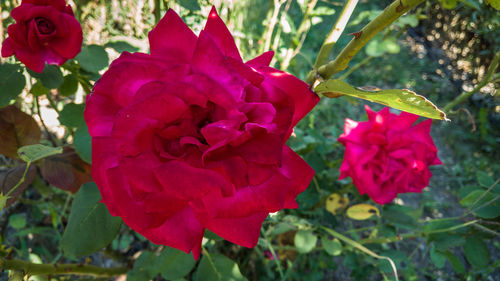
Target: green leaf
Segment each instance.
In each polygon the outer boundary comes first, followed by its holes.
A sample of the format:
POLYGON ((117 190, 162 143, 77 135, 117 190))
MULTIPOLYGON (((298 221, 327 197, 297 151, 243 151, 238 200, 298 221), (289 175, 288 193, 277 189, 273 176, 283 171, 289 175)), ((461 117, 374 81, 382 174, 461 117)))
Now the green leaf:
POLYGON ((108 66, 109 62, 109 58, 107 53, 103 47, 98 45, 90 45, 83 48, 81 52, 76 56, 76 59, 82 68, 90 72, 97 72, 103 69, 108 66))
POLYGON ((495 180, 491 177, 486 172, 482 171, 477 171, 476 174, 476 178, 480 185, 487 188, 489 187, 495 183, 495 180))
POLYGON ((208 239, 214 240, 215 241, 219 241, 224 240, 224 239, 211 231, 207 229, 206 231, 205 229, 204 237, 208 239))
POLYGON ((468 262, 473 266, 480 269, 484 268, 488 265, 490 258, 489 252, 486 245, 480 237, 476 236, 467 237, 464 249, 465 256, 468 262))
POLYGON ((191 11, 197 11, 201 9, 200 5, 199 5, 197 0, 181 0, 177 2, 182 6, 182 7, 187 9, 191 11))
POLYGON ((62 153, 63 149, 62 147, 51 147, 40 144, 33 144, 35 145, 30 145, 24 146, 18 149, 18 154, 21 159, 26 162, 33 162, 41 159, 50 156, 62 153))
POLYGON ((11 101, 17 98, 17 97, 22 91, 26 85, 25 77, 22 73, 22 69, 18 65, 8 64, 0 64, 0 87, 1 91, 0 98, 0 108, 9 105, 11 101))
POLYGON ((347 216, 352 219, 359 220, 365 220, 370 218, 375 215, 380 217, 380 213, 379 211, 375 206, 367 204, 357 204, 348 208, 346 212, 347 216))
POLYGON ((475 203, 474 208, 479 206, 493 199, 493 195, 485 190, 481 189, 477 190, 475 190, 469 193, 469 194, 459 201, 460 204, 465 207, 468 207, 475 203), (481 196, 481 198, 476 204, 476 202, 481 196))
POLYGON ((500 10, 500 0, 486 0, 487 5, 488 4, 497 10, 500 10))
POLYGON ((418 226, 416 219, 410 215, 410 211, 402 208, 404 206, 393 205, 389 205, 383 210, 382 214, 382 218, 386 219, 394 225, 398 227, 410 230, 416 229, 418 226))
POLYGON ((61 240, 61 247, 65 254, 71 256, 81 256, 88 255, 105 247, 113 240, 118 233, 122 222, 120 218, 111 216, 106 206, 102 203, 100 203, 101 197, 100 193, 95 183, 91 182, 83 185, 75 196, 71 207, 71 211, 68 224, 61 240))
POLYGON ((148 281, 154 278, 156 274, 151 270, 153 269, 152 265, 154 264, 156 256, 155 254, 149 251, 144 251, 134 263, 133 267, 134 268, 127 273, 127 281, 148 281))
POLYGON ((465 272, 465 268, 461 261, 451 252, 449 251, 445 251, 444 254, 448 260, 455 271, 459 274, 464 274, 465 272))
POLYGON ((78 104, 70 103, 65 105, 63 109, 60 113, 59 118, 60 123, 68 127, 78 127, 83 126, 85 121, 84 122, 83 114, 85 106, 82 104, 78 104))
POLYGON ((438 0, 442 7, 446 9, 452 9, 456 7, 458 3, 458 0, 438 0))
POLYGON ((30 93, 37 97, 40 96, 42 96, 50 93, 50 90, 44 86, 42 84, 40 81, 37 81, 32 87, 30 90, 30 93))
POLYGON ((446 256, 440 252, 436 250, 436 249, 433 243, 430 250, 430 258, 431 260, 437 268, 443 268, 445 264, 446 260, 446 256))
POLYGON ((214 281, 242 281, 247 280, 241 273, 239 268, 237 264, 226 256, 219 254, 211 254, 209 258, 204 254, 196 271, 195 281, 203 281, 207 280, 214 281))
POLYGON ((323 247, 323 248, 329 255, 336 256, 340 255, 342 251, 342 245, 338 239, 336 238, 332 240, 326 237, 321 237, 321 243, 323 247))
POLYGON ((9 217, 9 225, 14 228, 14 229, 19 230, 25 227, 26 225, 26 214, 24 214, 20 213, 22 214, 14 214, 9 217))
POLYGON ((465 238, 461 236, 456 234, 444 233, 437 233, 439 234, 434 234, 435 239, 434 242, 436 249, 440 251, 444 251, 450 248, 464 245, 465 243, 465 238))
POLYGON ((312 231, 308 230, 299 230, 295 235, 294 240, 294 244, 297 249, 299 253, 307 253, 311 251, 315 248, 317 241, 317 237, 312 231))
POLYGON ((107 48, 112 48, 119 53, 121 53, 125 51, 130 52, 135 52, 139 51, 139 48, 132 45, 125 41, 112 41, 114 42, 109 42, 104 45, 107 48))
POLYGON ((315 89, 315 92, 330 97, 337 97, 342 95, 346 95, 367 100, 389 106, 397 109, 429 118, 435 119, 448 120, 445 113, 437 108, 435 105, 424 97, 406 89, 395 89, 371 91, 359 88, 356 88, 341 80, 335 79, 320 83, 315 89))
POLYGON ((41 82, 43 86, 49 89, 55 89, 62 85, 64 79, 59 67, 58 67, 54 65, 46 65, 43 70, 41 74, 39 76, 41 82))
POLYGON ((196 263, 196 260, 194 260, 193 256, 184 252, 170 247, 166 247, 155 261, 155 266, 161 273, 162 277, 168 280, 175 280, 183 277, 187 275, 193 268, 196 263))
POLYGON ((381 40, 383 39, 375 39, 370 41, 367 46, 365 50, 368 56, 378 57, 381 56, 386 53, 395 54, 399 53, 400 49, 400 47, 398 43, 397 42, 396 38, 392 37, 388 37, 388 38, 381 40))
POLYGON ((75 94, 77 92, 78 88, 78 79, 76 75, 74 74, 69 74, 65 76, 64 75, 63 83, 59 86, 58 90, 61 95, 64 96, 71 96, 75 94))
POLYGON ((85 123, 77 129, 74 135, 74 142, 75 150, 77 153, 81 158, 81 159, 90 164, 91 164, 91 137, 89 134, 88 129, 86 124, 85 123))

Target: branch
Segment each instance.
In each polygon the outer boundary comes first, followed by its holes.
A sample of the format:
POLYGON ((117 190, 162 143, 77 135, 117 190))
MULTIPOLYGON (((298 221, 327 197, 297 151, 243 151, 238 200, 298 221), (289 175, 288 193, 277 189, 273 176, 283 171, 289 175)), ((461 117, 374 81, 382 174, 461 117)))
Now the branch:
POLYGON ((479 91, 491 81, 496 69, 499 64, 500 60, 500 51, 498 51, 495 56, 489 67, 487 72, 485 76, 482 80, 472 91, 468 92, 464 92, 446 105, 443 109, 444 112, 448 112, 452 110, 454 107, 468 99, 471 96, 479 91))
POLYGON ((271 16, 267 31, 266 32, 264 36, 264 40, 263 49, 265 51, 269 50, 271 43, 272 35, 274 31, 275 26, 276 26, 281 6, 283 5, 284 1, 282 0, 274 0, 274 8, 272 16, 271 16))
POLYGON ((373 20, 364 27, 361 31, 357 32, 355 36, 336 58, 336 59, 318 68, 318 73, 323 79, 328 79, 335 74, 346 69, 350 61, 365 44, 377 34, 409 10, 425 1, 423 0, 397 0, 391 4, 380 14, 373 20))
POLYGON ((50 275, 67 274, 88 275, 104 277, 109 277, 124 274, 129 270, 125 267, 113 268, 105 268, 91 265, 75 264, 36 264, 14 259, 8 259, 0 258, 0 267, 4 270, 13 270, 22 271, 26 275, 50 275))

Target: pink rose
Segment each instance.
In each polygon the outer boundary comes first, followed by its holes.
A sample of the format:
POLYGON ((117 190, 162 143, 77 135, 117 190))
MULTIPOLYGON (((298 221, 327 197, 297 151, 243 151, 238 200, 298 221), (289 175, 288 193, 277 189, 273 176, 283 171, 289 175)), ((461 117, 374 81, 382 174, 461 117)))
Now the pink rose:
POLYGON ((170 10, 149 35, 151 54, 137 53, 125 53, 113 63, 96 85, 93 92, 88 98, 84 115, 92 138, 92 175, 111 214, 122 217, 126 224, 156 244, 164 244, 199 256, 204 230, 208 229, 231 242, 248 247, 256 246, 262 223, 269 213, 285 208, 298 208, 295 197, 307 188, 314 172, 305 162, 285 144, 295 126, 315 105, 319 99, 304 82, 287 73, 268 67, 274 53, 268 52, 244 64, 230 33, 213 8, 204 29, 198 37, 190 30, 174 11, 170 10))
POLYGON ((420 116, 404 112, 399 115, 391 113, 387 107, 378 112, 373 112, 369 107, 365 106, 369 121, 357 122, 349 119, 345 121, 344 133, 338 139, 345 147, 344 159, 340 169, 340 179, 351 177, 360 194, 368 194, 376 203, 383 204, 391 202, 399 193, 420 192, 426 187, 432 174, 427 166, 441 164, 437 154, 437 150, 430 135, 432 120, 426 120, 412 127, 412 125, 420 116))
POLYGON ((13 9, 11 15, 17 23, 8 26, 8 33, 9 37, 3 42, 1 53, 2 57, 8 57, 14 55, 30 69, 36 72, 42 72, 46 62, 50 64, 62 65, 65 61, 74 57, 80 52, 83 38, 80 24, 75 18, 70 5, 66 5, 65 0, 23 0, 20 6, 13 9))

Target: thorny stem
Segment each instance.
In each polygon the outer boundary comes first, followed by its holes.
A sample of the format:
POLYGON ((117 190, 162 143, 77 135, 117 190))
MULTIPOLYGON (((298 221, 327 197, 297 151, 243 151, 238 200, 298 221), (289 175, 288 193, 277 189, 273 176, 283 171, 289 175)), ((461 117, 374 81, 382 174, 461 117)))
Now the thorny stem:
POLYGON ((474 89, 469 92, 464 92, 446 105, 443 109, 444 113, 449 113, 454 107, 468 99, 471 96, 479 91, 491 81, 497 67, 498 67, 500 60, 500 51, 497 51, 496 55, 491 63, 485 76, 482 80, 474 89))
POLYGON ((88 275, 104 277, 110 277, 123 274, 129 270, 125 267, 111 268, 105 268, 91 265, 77 264, 37 264, 15 259, 10 259, 0 258, 0 269, 9 270, 22 271, 24 275, 50 275, 67 274, 88 275))
MULTIPOLYGON (((355 36, 336 58, 336 59, 318 68, 317 72, 324 80, 331 78, 334 74, 344 70, 347 68, 348 64, 351 60, 361 49, 372 38, 409 10, 425 1, 425 0, 397 0, 391 4, 380 14, 358 32, 355 33, 355 36)), ((316 79, 316 74, 314 71, 308 75, 306 82, 313 86, 316 79)))
POLYGON ((356 6, 357 6, 358 0, 347 0, 341 13, 334 26, 329 33, 325 39, 321 47, 318 55, 315 62, 314 67, 316 69, 326 62, 331 51, 333 47, 338 40, 346 26, 356 6))

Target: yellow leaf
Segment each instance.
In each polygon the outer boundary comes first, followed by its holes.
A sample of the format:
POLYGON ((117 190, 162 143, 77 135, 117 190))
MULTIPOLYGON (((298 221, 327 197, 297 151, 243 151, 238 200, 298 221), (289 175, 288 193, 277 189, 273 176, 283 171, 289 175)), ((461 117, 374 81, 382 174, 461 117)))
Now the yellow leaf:
POLYGON ((349 199, 346 197, 342 197, 338 194, 337 193, 333 193, 327 197, 326 204, 326 210, 334 215, 336 214, 338 210, 345 209, 349 203, 349 199))
POLYGON ((352 219, 359 220, 365 220, 373 216, 374 215, 380 216, 380 212, 379 211, 376 207, 368 204, 358 204, 352 206, 347 209, 347 216, 352 219))

